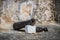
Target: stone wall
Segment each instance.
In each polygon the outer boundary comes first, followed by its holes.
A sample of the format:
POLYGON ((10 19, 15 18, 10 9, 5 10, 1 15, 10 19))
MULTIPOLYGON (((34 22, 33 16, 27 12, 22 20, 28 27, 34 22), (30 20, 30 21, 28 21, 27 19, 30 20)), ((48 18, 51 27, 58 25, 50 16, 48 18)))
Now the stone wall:
POLYGON ((12 0, 8 1, 10 0, 3 0, 3 13, 1 17, 1 23, 2 27, 0 28, 11 29, 12 28, 12 24, 16 21, 17 21, 17 17, 16 14, 18 13, 14 13, 17 9, 17 4, 19 3, 16 3, 12 0), (13 7, 14 7, 14 8, 13 9, 13 7))
POLYGON ((3 11, 2 13, 3 8, 2 5, 3 7, 3 2, 0 0, 0 27, 2 27, 1 22, 1 18, 3 11))
MULTIPOLYGON (((1 27, 0 28, 8 29, 12 29, 14 21, 15 22, 25 21, 25 19, 29 18, 30 15, 29 14, 30 10, 29 12, 27 8, 29 7, 27 6, 26 5, 22 7, 25 9, 22 9, 26 12, 22 13, 20 11, 21 7, 20 9, 20 4, 24 3, 25 1, 27 4, 27 0, 20 0, 22 1, 18 0, 4 0, 2 1, 3 5, 2 3, 3 6, 2 7, 3 11, 2 9, 1 21, 1 25, 0 23, 1 27), (26 7, 25 8, 25 6, 26 6, 26 7), (27 12, 28 12, 28 13, 27 14, 27 12), (21 19, 22 19, 22 20, 21 21, 21 19)), ((31 8, 30 7, 30 9, 31 9, 31 8)))
POLYGON ((54 24, 55 23, 54 20, 54 10, 53 10, 55 5, 54 2, 54 0, 36 0, 36 7, 37 5, 35 12, 35 16, 34 16, 37 20, 38 18, 36 25, 37 23, 40 24, 45 24, 43 25, 50 24, 54 24))
MULTIPOLYGON (((53 0, 30 0, 34 2, 35 7, 33 8, 33 12, 31 16, 30 10, 29 12, 27 9, 28 8, 29 9, 27 5, 27 7, 25 7, 26 5, 22 8, 26 9, 24 10, 25 12, 21 14, 20 10, 21 8, 20 9, 20 4, 24 3, 25 1, 27 4, 28 0, 3 0, 2 3, 0 2, 2 5, 0 5, 0 10, 1 8, 2 12, 0 12, 1 16, 0 14, 0 28, 8 29, 12 29, 13 24, 14 22, 18 22, 23 21, 19 19, 22 18, 24 22, 24 17, 27 19, 27 18, 31 17, 37 19, 35 26, 36 25, 45 24, 49 24, 53 23, 51 24, 55 23, 54 20, 54 10, 53 12, 54 5, 53 0), (18 16, 23 15, 25 16, 23 17, 23 18, 18 16), (2 9, 3 9, 3 10, 2 11, 2 9), (24 13, 25 13, 25 14, 24 15, 24 13), (26 15, 27 15, 27 16, 26 17, 26 15)), ((32 4, 33 4, 33 3, 32 2, 32 4)), ((30 8, 31 8, 31 7, 30 6, 30 8)))
POLYGON ((55 0, 55 10, 54 8, 55 14, 55 19, 56 23, 59 23, 60 25, 60 0, 55 0))

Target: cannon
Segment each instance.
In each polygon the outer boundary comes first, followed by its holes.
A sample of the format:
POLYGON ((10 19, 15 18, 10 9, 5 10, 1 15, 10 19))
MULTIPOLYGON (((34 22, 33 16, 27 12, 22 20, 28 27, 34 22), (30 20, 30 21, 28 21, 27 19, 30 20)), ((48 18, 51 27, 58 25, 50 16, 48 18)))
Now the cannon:
POLYGON ((23 28, 25 28, 26 25, 34 25, 35 23, 35 19, 33 19, 29 20, 20 22, 17 22, 13 24, 13 29, 15 30, 19 30, 23 28))

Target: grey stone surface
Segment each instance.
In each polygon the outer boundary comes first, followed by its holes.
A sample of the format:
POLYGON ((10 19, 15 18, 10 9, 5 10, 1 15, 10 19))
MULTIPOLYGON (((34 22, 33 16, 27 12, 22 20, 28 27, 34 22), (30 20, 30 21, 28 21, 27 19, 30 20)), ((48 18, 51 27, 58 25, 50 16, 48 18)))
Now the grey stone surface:
POLYGON ((8 32, 0 32, 0 40, 60 40, 60 26, 53 25, 49 25, 45 26, 47 25, 43 26, 40 25, 40 27, 47 27, 49 31, 47 32, 42 32, 34 34, 29 34, 24 32, 16 31, 12 30, 8 32))
POLYGON ((55 17, 57 23, 60 23, 60 0, 55 0, 55 9, 54 9, 56 12, 56 16, 55 14, 56 19, 55 17))

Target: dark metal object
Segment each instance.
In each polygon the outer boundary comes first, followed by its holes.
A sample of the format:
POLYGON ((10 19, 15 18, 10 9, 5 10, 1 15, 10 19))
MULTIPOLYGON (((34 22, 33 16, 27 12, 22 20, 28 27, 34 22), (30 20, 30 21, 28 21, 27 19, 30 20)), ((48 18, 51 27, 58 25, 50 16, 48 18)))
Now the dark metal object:
POLYGON ((41 32, 45 31, 43 32, 48 32, 48 30, 45 26, 44 28, 40 27, 36 27, 36 32, 41 32))
POLYGON ((43 29, 44 32, 47 32, 48 30, 45 26, 43 29))
POLYGON ((42 27, 36 27, 36 32, 42 32, 43 31, 42 27))
POLYGON ((20 22, 17 22, 13 24, 13 29, 15 30, 19 30, 23 28, 27 25, 34 25, 35 23, 35 19, 33 19, 29 20, 20 22))

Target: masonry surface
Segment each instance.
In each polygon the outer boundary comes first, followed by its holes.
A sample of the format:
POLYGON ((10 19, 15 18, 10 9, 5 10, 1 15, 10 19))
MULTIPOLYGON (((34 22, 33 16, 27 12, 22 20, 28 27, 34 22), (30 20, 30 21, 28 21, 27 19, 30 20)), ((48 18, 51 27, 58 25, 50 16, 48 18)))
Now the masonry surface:
MULTIPOLYGON (((0 0, 0 40, 60 40, 60 0, 38 0, 39 2, 42 2, 43 4, 40 4, 44 6, 41 6, 37 4, 39 6, 37 8, 35 11, 37 10, 37 12, 34 12, 37 13, 37 15, 35 14, 34 18, 37 18, 38 19, 36 25, 40 27, 47 27, 48 28, 48 32, 40 32, 40 33, 36 33, 36 34, 28 34, 24 32, 21 32, 21 31, 15 31, 15 30, 13 30, 12 26, 14 22, 17 22, 22 20, 19 20, 19 18, 18 18, 17 14, 19 14, 19 10, 20 8, 18 7, 19 1, 16 0, 15 1, 9 0, 7 2, 6 0, 3 1, 0 0), (48 11, 48 13, 50 14, 50 13, 53 13, 54 14, 54 17, 51 17, 51 15, 49 16, 49 20, 47 21, 44 19, 45 16, 41 15, 45 13, 48 11), (41 22, 42 24, 49 24, 49 25, 41 25, 41 22), (45 6, 43 4, 47 2, 47 4, 45 5, 45 6), (51 5, 51 2, 53 5, 51 5), (13 6, 10 5, 13 4, 13 6), (41 14, 40 16, 39 14, 41 14), (42 19, 41 21, 40 19, 42 19), (51 23, 50 25, 49 23, 51 23), (9 3, 9 6, 8 3, 9 3), (41 7, 41 8, 38 8, 41 7), (16 9, 17 9, 17 12, 16 9), (50 4, 48 5, 48 4, 50 4), (55 6, 53 7, 53 6, 55 6), (46 8, 48 8, 46 9, 46 8), (52 8, 54 8, 52 9, 52 8), (3 9, 5 9, 3 10, 3 9), (8 10, 10 10, 8 11, 8 10), (4 3, 3 2, 4 2, 4 3), (12 3, 11 2, 12 2, 12 3), (52 2, 53 2, 53 3, 52 2), (46 5, 47 5, 47 6, 46 5), (49 10, 49 11, 48 10, 49 10), (42 18, 43 18, 43 19, 42 18), (54 19, 53 18, 54 18, 54 19), (52 20, 53 19, 53 20, 52 20)), ((26 1, 27 2, 27 0, 21 0, 21 2, 20 3, 22 3, 26 1)), ((29 16, 29 14, 27 16, 29 16)), ((36 0, 35 1, 37 2, 36 0)))

